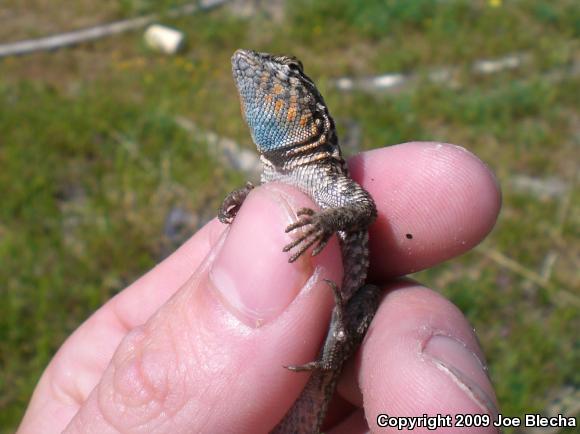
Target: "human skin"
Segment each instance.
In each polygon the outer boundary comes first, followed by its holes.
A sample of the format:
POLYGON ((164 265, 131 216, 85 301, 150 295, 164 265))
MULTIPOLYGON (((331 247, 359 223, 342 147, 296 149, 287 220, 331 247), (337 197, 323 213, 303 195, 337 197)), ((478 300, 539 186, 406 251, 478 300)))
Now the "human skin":
MULTIPOLYGON (((307 196, 284 184, 267 184, 253 190, 230 227, 213 219, 173 254, 100 308, 67 339, 44 371, 17 433, 94 433, 268 432, 282 417, 305 385, 307 374, 289 372, 282 366, 313 361, 326 331, 333 300, 325 278, 340 282, 342 271, 338 241, 334 238, 316 258, 307 254, 292 265, 281 248, 293 239, 283 231, 301 207, 315 207, 307 196)), ((395 428, 376 428, 376 414, 413 415, 496 413, 497 402, 486 372, 483 353, 469 323, 452 303, 433 291, 400 276, 433 266, 470 250, 486 236, 495 223, 502 199, 495 178, 482 162, 462 147, 438 143, 414 142, 366 152, 348 161, 354 179, 370 192, 378 206, 378 220, 370 227, 371 265, 369 280, 383 287, 385 295, 365 339, 355 358, 347 366, 338 388, 339 396, 329 414, 328 433, 381 431, 396 432, 395 428)), ((492 433, 494 428, 451 430, 455 432, 492 433)))

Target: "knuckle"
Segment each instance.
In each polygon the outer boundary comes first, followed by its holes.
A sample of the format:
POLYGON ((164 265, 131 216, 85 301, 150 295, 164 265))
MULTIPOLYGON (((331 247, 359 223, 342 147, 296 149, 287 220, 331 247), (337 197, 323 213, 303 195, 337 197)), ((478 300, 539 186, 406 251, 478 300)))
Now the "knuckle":
POLYGON ((131 332, 125 339, 114 357, 110 371, 111 378, 99 391, 99 405, 104 416, 113 425, 122 424, 121 430, 127 427, 149 426, 160 422, 181 408, 185 400, 185 382, 178 374, 180 370, 177 365, 178 356, 166 343, 160 345, 152 340, 141 326, 131 332))

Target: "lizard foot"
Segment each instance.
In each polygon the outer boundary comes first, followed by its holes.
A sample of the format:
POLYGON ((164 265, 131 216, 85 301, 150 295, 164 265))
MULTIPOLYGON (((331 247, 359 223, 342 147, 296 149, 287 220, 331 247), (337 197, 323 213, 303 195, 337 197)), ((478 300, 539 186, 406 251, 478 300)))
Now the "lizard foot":
POLYGON ((224 200, 218 212, 218 218, 221 222, 225 224, 229 224, 232 222, 242 205, 250 191, 254 188, 253 183, 247 182, 245 186, 239 189, 232 191, 224 200))
POLYGON ((360 288, 345 305, 336 285, 332 281, 327 281, 333 290, 336 304, 333 313, 328 334, 321 352, 317 360, 301 365, 291 365, 285 367, 293 372, 310 371, 335 371, 340 369, 344 362, 352 356, 362 341, 378 307, 381 292, 378 286, 367 284, 360 288))
POLYGON ((328 351, 327 344, 323 349, 319 359, 302 365, 293 365, 285 366, 285 368, 294 372, 312 371, 316 370, 327 371, 336 369, 337 362, 333 356, 336 352, 335 347, 341 345, 347 341, 348 335, 346 330, 345 317, 348 313, 346 310, 346 304, 336 283, 328 279, 323 280, 329 285, 333 292, 335 304, 333 312, 328 336, 326 342, 331 342, 332 351, 328 351))
POLYGON ((285 233, 288 233, 299 228, 304 228, 304 233, 298 238, 284 247, 282 251, 287 252, 297 246, 297 251, 289 258, 289 262, 293 262, 305 252, 310 246, 315 245, 312 251, 312 256, 319 254, 328 242, 335 230, 329 222, 324 212, 316 212, 309 208, 303 208, 297 211, 298 220, 286 227, 285 233))

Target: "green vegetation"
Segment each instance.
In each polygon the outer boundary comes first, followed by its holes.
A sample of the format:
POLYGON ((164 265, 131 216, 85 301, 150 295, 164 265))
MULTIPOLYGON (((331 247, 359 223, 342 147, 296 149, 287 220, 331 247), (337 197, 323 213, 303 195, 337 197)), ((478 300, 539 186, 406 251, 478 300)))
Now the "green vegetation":
MULTIPOLYGON (((237 47, 296 54, 320 86, 344 136, 347 120, 361 125, 363 150, 417 139, 460 143, 493 167, 503 188, 504 206, 497 227, 483 245, 467 255, 415 276, 445 294, 467 314, 483 343, 504 415, 543 412, 566 386, 580 387, 579 300, 580 214, 577 184, 580 114, 578 110, 580 7, 576 1, 396 1, 288 1, 284 21, 276 21, 259 11, 251 17, 237 16, 227 7, 204 14, 163 21, 187 32, 187 51, 169 58, 146 50, 138 32, 54 52, 0 60, 0 294, 0 427, 11 433, 20 418, 40 373, 67 335, 105 301, 159 261, 167 244, 162 227, 170 210, 177 206, 202 219, 246 176, 221 166, 207 150, 207 145, 175 124, 176 115, 191 119, 198 126, 253 148, 242 120, 230 72, 229 56, 237 47), (358 77, 410 70, 420 78, 397 92, 338 91, 331 80, 346 76, 358 77), (512 54, 525 54, 522 66, 490 75, 472 73, 472 63, 479 59, 500 58, 512 54), (522 176, 542 182, 557 180, 562 188, 555 193, 539 194, 517 185, 522 176), (426 80, 428 72, 449 66, 454 68, 453 87, 426 80)), ((2 22, 0 41, 23 39, 155 11, 179 3, 131 0, 99 2, 98 14, 93 14, 94 2, 81 1, 71 10, 65 0, 38 1, 36 12, 25 11, 16 0, 4 1, 3 10, 15 11, 17 19, 2 22)), ((202 223, 193 219, 191 233, 202 223)))

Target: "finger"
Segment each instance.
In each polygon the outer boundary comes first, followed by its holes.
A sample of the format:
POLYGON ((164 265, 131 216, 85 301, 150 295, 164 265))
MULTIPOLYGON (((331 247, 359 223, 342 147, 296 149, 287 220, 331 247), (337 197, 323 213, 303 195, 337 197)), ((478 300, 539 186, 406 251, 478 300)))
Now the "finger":
POLYGON ((312 204, 304 196, 282 186, 256 189, 248 198, 222 244, 209 255, 192 278, 144 325, 135 329, 123 340, 101 380, 82 405, 65 432, 159 431, 216 432, 255 432, 272 428, 299 393, 308 375, 289 372, 282 365, 308 362, 314 358, 326 330, 332 304, 332 295, 323 279, 339 280, 341 271, 339 247, 335 241, 317 258, 306 256, 297 267, 289 263, 281 248, 291 237, 282 230, 295 217, 293 209, 312 204), (249 401, 252 405, 251 412, 246 405, 249 401))
MULTIPOLYGON (((469 323, 455 306, 438 294, 411 282, 398 282, 384 299, 367 334, 361 354, 358 378, 364 399, 364 406, 367 422, 372 430, 378 430, 377 416, 384 413, 392 417, 406 416, 479 414, 489 415, 490 424, 497 412, 497 403, 491 383, 488 377, 483 353, 469 323)), ((346 374, 350 377, 339 387, 342 393, 361 404, 360 395, 356 390, 354 373, 352 364, 346 374)), ((481 429, 470 427, 462 431, 456 428, 452 432, 481 433, 497 433, 496 429, 490 426, 481 429)), ((415 428, 414 432, 423 433, 432 432, 427 428, 415 428)), ((397 427, 388 427, 384 432, 397 432, 397 427)), ((451 431, 451 427, 443 426, 441 432, 451 431)), ((451 418, 454 425, 457 419, 451 418)))
POLYGON ((488 167, 475 156, 463 148, 454 145, 426 142, 414 142, 371 151, 358 155, 349 162, 353 177, 367 189, 375 201, 378 209, 378 220, 370 227, 371 276, 377 280, 406 274, 424 269, 470 250, 487 235, 495 223, 500 208, 501 196, 498 184, 488 167))

